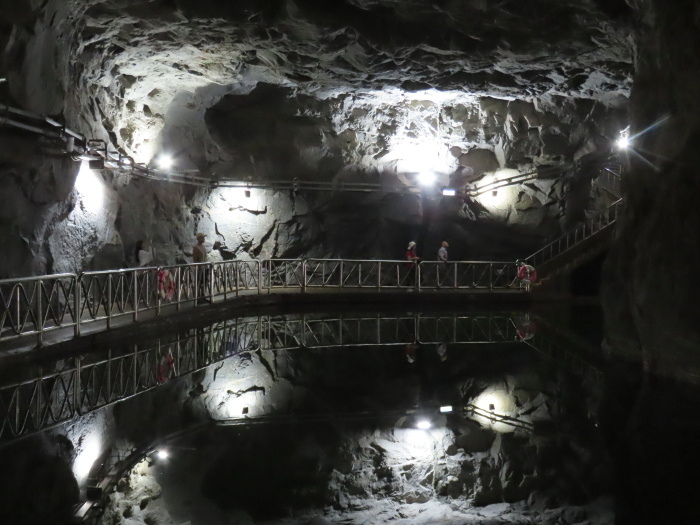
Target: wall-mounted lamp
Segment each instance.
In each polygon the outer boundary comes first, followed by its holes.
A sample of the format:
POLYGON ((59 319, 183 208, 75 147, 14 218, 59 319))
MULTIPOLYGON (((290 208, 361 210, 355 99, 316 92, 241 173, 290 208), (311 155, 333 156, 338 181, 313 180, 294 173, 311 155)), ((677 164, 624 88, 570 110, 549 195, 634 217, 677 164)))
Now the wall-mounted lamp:
POLYGON ((419 420, 416 425, 418 429, 425 430, 429 429, 432 426, 429 420, 419 420))
POLYGON ((451 406, 441 406, 440 408, 440 412, 443 413, 449 413, 453 411, 453 407, 451 406))
POLYGON ((456 194, 456 189, 452 188, 443 188, 442 191, 442 195, 445 196, 455 196, 456 194))

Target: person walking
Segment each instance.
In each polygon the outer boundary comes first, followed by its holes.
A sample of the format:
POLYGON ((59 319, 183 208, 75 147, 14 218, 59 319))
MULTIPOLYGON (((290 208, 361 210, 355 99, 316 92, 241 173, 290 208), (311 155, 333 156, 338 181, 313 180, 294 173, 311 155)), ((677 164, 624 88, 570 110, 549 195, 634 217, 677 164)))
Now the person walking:
POLYGON ((193 248, 193 262, 197 263, 208 262, 208 254, 204 244, 205 239, 206 235, 202 233, 197 233, 196 236, 197 240, 197 244, 193 248))
MULTIPOLYGON (((198 295, 201 299, 202 302, 210 302, 208 290, 208 282, 209 266, 200 266, 197 270, 199 274, 198 281, 198 295)), ((196 233, 197 243, 193 248, 193 263, 203 263, 208 262, 208 254, 204 243, 206 235, 202 233, 196 233)))
POLYGON ((417 283, 417 265, 421 262, 421 258, 417 256, 416 249, 416 241, 410 241, 407 248, 406 253, 406 259, 407 261, 406 266, 408 270, 406 277, 406 282, 411 284, 414 288, 417 283))
POLYGON ((447 241, 442 241, 441 246, 438 251, 437 257, 438 259, 438 264, 436 268, 437 278, 437 288, 440 288, 442 284, 441 273, 441 269, 444 276, 448 275, 448 249, 449 245, 447 241))

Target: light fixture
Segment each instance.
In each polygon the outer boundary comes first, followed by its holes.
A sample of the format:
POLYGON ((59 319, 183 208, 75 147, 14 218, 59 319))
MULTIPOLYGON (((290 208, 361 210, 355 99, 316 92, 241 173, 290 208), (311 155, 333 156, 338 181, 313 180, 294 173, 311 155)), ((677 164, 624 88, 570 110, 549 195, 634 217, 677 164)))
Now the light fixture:
POLYGON ((157 455, 158 459, 163 460, 167 459, 169 456, 169 454, 167 450, 163 449, 159 449, 156 453, 156 457, 157 455))
POLYGON ((453 411, 453 407, 451 406, 441 406, 440 409, 439 409, 441 413, 449 413, 453 411))
POLYGON ((429 186, 433 184, 434 184, 436 178, 434 174, 429 172, 423 172, 418 175, 418 183, 424 186, 429 186))
POLYGON ((168 170, 172 167, 173 163, 173 158, 169 155, 165 154, 161 154, 157 160, 158 167, 164 170, 168 170))
POLYGON ((418 429, 425 430, 431 428, 431 424, 430 421, 423 419, 425 420, 419 420, 416 425, 418 429))
POLYGON ((443 196, 455 196, 456 194, 456 190, 453 188, 443 188, 442 193, 443 196))
POLYGON ((629 141, 628 137, 624 136, 621 136, 616 142, 618 149, 623 150, 627 149, 629 145, 629 141))

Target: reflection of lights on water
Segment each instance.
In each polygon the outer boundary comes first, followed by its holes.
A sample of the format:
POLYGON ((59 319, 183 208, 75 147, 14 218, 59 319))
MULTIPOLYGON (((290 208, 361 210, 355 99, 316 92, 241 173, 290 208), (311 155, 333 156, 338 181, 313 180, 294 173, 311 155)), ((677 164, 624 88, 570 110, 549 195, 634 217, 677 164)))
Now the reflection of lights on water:
POLYGON ((102 209, 104 201, 104 183, 99 174, 89 168, 89 161, 82 161, 81 166, 75 184, 75 188, 82 198, 82 205, 87 212, 94 214, 98 214, 102 209))
POLYGON ((484 426, 489 427, 498 432, 505 433, 513 432, 515 427, 497 420, 499 416, 503 416, 512 417, 516 416, 516 408, 513 396, 508 394, 504 389, 493 388, 484 392, 473 401, 473 405, 480 409, 493 415, 489 417, 476 413, 473 415, 474 419, 484 426))
POLYGON ((73 466, 73 472, 79 484, 83 483, 89 474, 95 462, 98 458, 101 450, 101 442, 98 436, 91 434, 86 437, 82 443, 81 450, 75 460, 73 466))
POLYGON ((245 395, 238 397, 231 397, 225 402, 224 407, 225 412, 222 417, 234 418, 238 418, 251 415, 251 408, 255 406, 256 402, 255 398, 250 395, 245 395))

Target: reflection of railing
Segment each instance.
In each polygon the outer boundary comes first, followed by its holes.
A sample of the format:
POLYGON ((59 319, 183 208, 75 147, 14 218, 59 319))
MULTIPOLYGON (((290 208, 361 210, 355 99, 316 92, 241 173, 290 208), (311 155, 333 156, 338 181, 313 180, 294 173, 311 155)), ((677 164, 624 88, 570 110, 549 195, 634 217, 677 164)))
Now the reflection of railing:
POLYGON ((587 375, 597 381, 602 380, 602 371, 598 368, 580 357, 575 353, 567 349, 565 344, 557 344, 547 337, 538 334, 526 339, 521 340, 526 344, 537 351, 545 355, 555 362, 574 372, 587 375))
POLYGON ((464 407, 464 409, 468 415, 484 418, 494 423, 499 423, 510 426, 517 429, 525 430, 531 432, 534 428, 533 423, 522 418, 500 414, 490 410, 486 410, 473 404, 469 404, 464 407))
POLYGON ((470 316, 457 315, 437 316, 345 316, 333 317, 306 315, 293 319, 270 316, 234 319, 203 328, 196 328, 153 342, 147 349, 135 344, 123 351, 110 350, 102 358, 77 357, 64 369, 0 387, 0 442, 31 434, 67 422, 77 416, 129 398, 153 388, 173 377, 186 374, 235 355, 244 357, 245 352, 280 349, 407 345, 411 343, 514 343, 514 326, 507 315, 476 315, 470 316))
POLYGON ((563 253, 615 223, 622 205, 622 199, 619 199, 604 210, 596 214, 572 230, 542 248, 525 259, 527 263, 536 267, 563 253))

